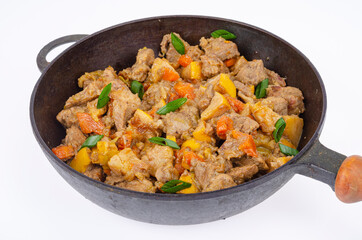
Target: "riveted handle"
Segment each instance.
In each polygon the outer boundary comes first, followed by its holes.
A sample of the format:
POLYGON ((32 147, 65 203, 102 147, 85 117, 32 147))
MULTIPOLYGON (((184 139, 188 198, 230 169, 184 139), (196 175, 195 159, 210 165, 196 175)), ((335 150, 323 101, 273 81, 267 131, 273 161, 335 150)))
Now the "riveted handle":
POLYGON ((43 47, 38 54, 36 59, 38 67, 41 72, 50 64, 46 59, 46 57, 52 49, 53 49, 59 46, 67 43, 76 42, 85 37, 89 35, 79 34, 75 34, 77 35, 70 35, 59 38, 52 41, 43 47))
POLYGON ((340 168, 337 174, 335 185, 335 192, 337 197, 343 202, 348 203, 352 203, 362 201, 362 156, 354 155, 345 159, 340 168))

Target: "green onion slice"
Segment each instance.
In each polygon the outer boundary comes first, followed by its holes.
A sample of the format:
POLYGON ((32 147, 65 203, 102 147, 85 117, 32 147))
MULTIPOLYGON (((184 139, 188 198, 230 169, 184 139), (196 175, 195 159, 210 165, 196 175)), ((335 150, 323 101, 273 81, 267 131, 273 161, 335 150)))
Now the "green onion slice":
POLYGON ((262 98, 266 96, 266 90, 268 86, 269 80, 270 79, 266 78, 257 85, 255 91, 255 95, 257 99, 258 99, 262 98))
POLYGON ((97 107, 97 109, 103 108, 109 101, 110 99, 108 96, 111 90, 112 83, 109 83, 108 85, 104 87, 101 93, 98 98, 97 107))
POLYGON ((136 81, 132 81, 131 83, 131 87, 130 89, 132 93, 137 94, 142 101, 144 93, 144 88, 142 84, 140 82, 136 81))
POLYGON ((279 147, 281 152, 286 155, 290 156, 294 156, 298 154, 299 152, 298 150, 287 146, 283 144, 279 143, 279 147))
POLYGON ((184 44, 181 39, 180 39, 173 33, 171 33, 171 40, 172 44, 176 50, 179 54, 184 55, 185 53, 185 48, 184 44))
POLYGON ((167 182, 161 187, 162 192, 163 191, 169 193, 175 193, 181 190, 191 187, 191 185, 190 183, 179 180, 171 180, 167 182))
POLYGON ((187 98, 180 98, 170 102, 164 106, 157 110, 159 111, 155 112, 160 115, 165 115, 170 112, 172 112, 176 110, 182 106, 187 100, 187 98))
POLYGON ((215 38, 222 37, 227 40, 237 39, 236 38, 236 36, 234 34, 229 32, 229 31, 221 29, 217 30, 211 33, 211 36, 215 38))
POLYGON ((168 146, 174 149, 180 149, 180 148, 177 144, 177 143, 169 139, 168 139, 161 137, 151 137, 153 138, 149 138, 148 140, 153 143, 165 146, 168 146))
POLYGON ((95 146, 99 140, 100 141, 103 137, 105 135, 95 135, 88 137, 82 145, 80 149, 79 150, 85 147, 91 148, 95 146))
POLYGON ((278 143, 279 142, 281 138, 283 133, 286 126, 286 123, 283 118, 281 118, 276 122, 275 126, 275 130, 273 131, 273 135, 276 143, 278 143))

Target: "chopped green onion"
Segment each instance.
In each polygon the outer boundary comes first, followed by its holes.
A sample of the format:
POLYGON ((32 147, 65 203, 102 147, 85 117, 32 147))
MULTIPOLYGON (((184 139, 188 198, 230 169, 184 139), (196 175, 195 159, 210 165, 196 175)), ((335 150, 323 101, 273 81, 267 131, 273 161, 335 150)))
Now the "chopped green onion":
POLYGON ((221 30, 217 30, 211 33, 211 36, 215 38, 222 37, 227 40, 237 39, 236 38, 236 36, 232 33, 231 33, 226 30, 220 29, 221 30))
POLYGON ((161 187, 162 192, 163 191, 169 193, 175 193, 181 190, 191 187, 191 185, 190 183, 179 180, 171 180, 167 182, 161 187))
POLYGON ((273 135, 276 143, 278 143, 279 142, 281 138, 283 133, 286 126, 286 123, 283 118, 281 118, 276 122, 275 126, 275 130, 273 131, 273 135))
POLYGON ((290 156, 294 156, 298 154, 299 152, 298 150, 287 146, 283 144, 279 143, 279 147, 281 152, 286 155, 290 156))
POLYGON ((255 95, 257 99, 258 99, 262 98, 266 96, 266 90, 268 86, 269 80, 270 79, 266 78, 257 85, 255 91, 255 95))
POLYGON ((185 53, 185 48, 184 44, 181 39, 180 39, 173 33, 171 33, 171 40, 172 44, 177 52, 182 55, 186 54, 185 53))
POLYGON ((106 86, 105 86, 98 98, 97 107, 97 109, 103 108, 109 101, 110 99, 108 96, 111 90, 111 87, 112 83, 110 83, 106 86))
POLYGON ((132 81, 131 83, 131 87, 130 89, 132 93, 137 94, 142 101, 144 93, 144 88, 142 84, 140 82, 136 81, 132 81))
POLYGON ((79 150, 85 147, 91 148, 95 146, 99 140, 100 141, 103 137, 105 135, 95 135, 88 137, 82 145, 80 149, 79 150))
POLYGON ((180 148, 177 144, 177 143, 169 139, 168 139, 161 137, 151 137, 153 138, 149 138, 148 140, 153 143, 165 146, 168 146, 174 149, 180 149, 180 148))
POLYGON ((180 98, 170 102, 164 106, 157 110, 159 111, 155 112, 160 115, 165 115, 170 112, 172 112, 176 110, 182 106, 187 100, 187 98, 180 98))

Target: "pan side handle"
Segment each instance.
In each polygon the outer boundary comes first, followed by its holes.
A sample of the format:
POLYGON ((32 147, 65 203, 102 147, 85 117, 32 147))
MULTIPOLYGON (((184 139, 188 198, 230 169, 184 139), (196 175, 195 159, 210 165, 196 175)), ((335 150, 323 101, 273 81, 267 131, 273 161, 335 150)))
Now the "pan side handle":
POLYGON ((360 156, 354 155, 347 158, 343 155, 325 147, 317 140, 309 150, 308 150, 298 162, 299 167, 298 168, 297 173, 304 175, 323 182, 329 185, 335 191, 336 195, 342 202, 349 203, 357 202, 362 200, 362 157, 360 156))
POLYGON ((81 34, 77 34, 75 35, 70 35, 62 37, 59 38, 52 41, 43 47, 38 54, 36 59, 37 65, 40 71, 43 72, 46 67, 50 64, 46 59, 46 57, 49 53, 50 51, 59 46, 67 43, 76 42, 89 35, 81 34))

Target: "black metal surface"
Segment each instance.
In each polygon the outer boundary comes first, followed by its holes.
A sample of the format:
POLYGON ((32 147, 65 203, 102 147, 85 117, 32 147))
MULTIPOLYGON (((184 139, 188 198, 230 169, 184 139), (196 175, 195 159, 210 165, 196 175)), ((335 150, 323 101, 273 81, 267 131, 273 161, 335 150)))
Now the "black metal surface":
POLYGON ((56 58, 45 70, 35 86, 31 99, 30 108, 30 116, 34 134, 42 149, 50 162, 65 180, 88 199, 106 209, 123 216, 141 221, 162 224, 193 224, 222 219, 244 211, 266 199, 283 185, 297 172, 322 180, 330 177, 318 177, 324 172, 307 173, 314 170, 310 161, 315 165, 331 171, 335 168, 329 168, 328 161, 319 164, 320 159, 312 157, 319 152, 309 149, 320 148, 316 143, 323 124, 326 108, 326 99, 325 90, 321 79, 315 68, 303 54, 282 39, 264 30, 240 22, 210 17, 186 16, 167 16, 139 20, 117 25, 93 34, 81 40, 69 48, 56 58), (51 152, 51 148, 58 145, 65 134, 63 127, 57 122, 55 116, 62 108, 67 98, 78 91, 77 78, 86 72, 102 69, 110 65, 119 70, 132 65, 139 48, 146 46, 153 49, 157 53, 163 35, 172 32, 179 32, 191 45, 196 45, 202 36, 209 36, 215 29, 226 29, 237 35, 236 43, 241 53, 249 60, 257 58, 261 59, 265 62, 265 66, 287 77, 288 85, 300 88, 305 96, 306 111, 303 115, 305 123, 300 149, 300 153, 289 162, 280 168, 259 178, 231 188, 213 192, 184 195, 155 194, 136 192, 107 185, 89 178, 79 173, 61 161, 51 152), (305 160, 304 154, 309 155, 305 160))

